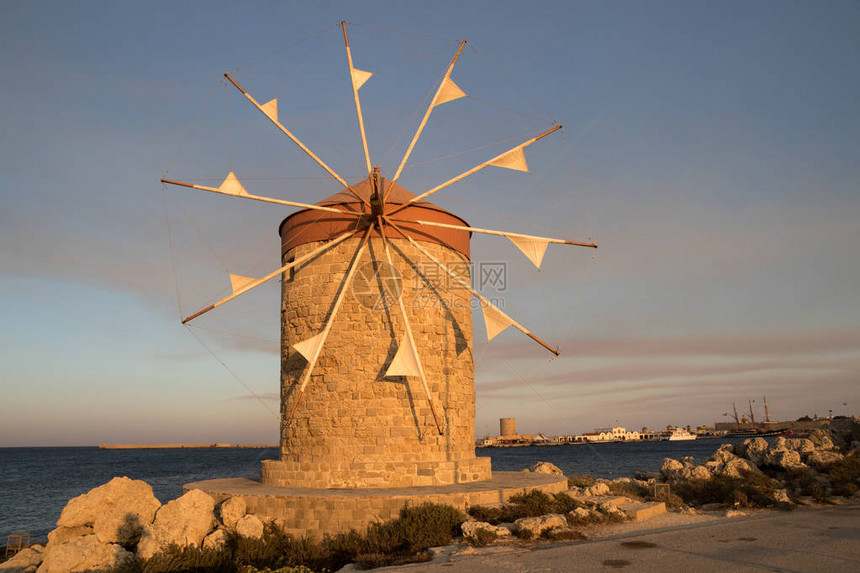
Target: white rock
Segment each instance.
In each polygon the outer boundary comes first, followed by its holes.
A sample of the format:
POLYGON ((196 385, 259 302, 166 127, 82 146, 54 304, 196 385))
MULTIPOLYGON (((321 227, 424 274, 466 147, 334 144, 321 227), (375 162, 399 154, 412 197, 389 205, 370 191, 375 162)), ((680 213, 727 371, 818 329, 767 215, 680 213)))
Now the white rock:
POLYGON ((44 552, 44 547, 40 545, 33 545, 33 546, 23 549, 17 553, 8 560, 0 564, 0 571, 7 573, 28 573, 35 572, 43 560, 44 552))
POLYGON ((49 532, 48 537, 49 544, 61 544, 75 538, 94 534, 94 528, 87 526, 80 526, 76 527, 59 527, 49 532))
POLYGON ((625 516, 627 515, 612 502, 603 502, 598 505, 599 511, 607 515, 614 515, 625 516))
POLYGON ((598 482, 593 485, 583 489, 583 493, 588 496, 596 496, 607 495, 610 493, 610 489, 606 483, 598 482))
POLYGON ((236 522, 235 529, 237 533, 245 537, 256 538, 258 539, 262 537, 264 528, 262 521, 256 515, 245 515, 236 522))
POLYGON ((830 432, 827 432, 820 429, 816 429, 809 435, 808 439, 813 442, 816 450, 832 450, 836 447, 830 432))
POLYGON ((231 497, 221 503, 219 507, 219 511, 221 522, 229 529, 235 528, 236 524, 246 513, 247 509, 245 500, 241 497, 231 497))
POLYGON ((223 529, 217 529, 206 536, 203 541, 202 546, 208 549, 220 549, 225 545, 227 537, 227 531, 223 529))
POLYGON ((553 464, 548 462, 537 462, 529 468, 529 471, 535 473, 541 473, 559 475, 564 475, 562 470, 553 464))
POLYGON ((140 480, 132 480, 126 477, 115 477, 111 481, 69 501, 63 510, 57 524, 61 527, 69 527, 92 526, 100 542, 105 543, 116 543, 127 546, 135 543, 143 528, 150 523, 161 504, 154 496, 150 485, 140 480))
POLYGON ((768 452, 764 460, 765 465, 786 469, 794 469, 807 467, 802 463, 800 454, 796 451, 790 450, 784 447, 771 448, 768 452))
POLYGON ((808 454, 815 451, 815 445, 811 440, 804 438, 790 438, 785 440, 785 447, 790 450, 796 451, 802 455, 808 454))
POLYGON ((750 461, 757 466, 761 466, 767 453, 768 447, 767 441, 759 437, 745 440, 742 444, 738 444, 734 449, 736 454, 750 461))
POLYGON ((200 490, 195 489, 166 504, 159 509, 152 524, 144 528, 138 547, 138 555, 143 558, 148 558, 161 551, 173 543, 183 547, 188 546, 199 546, 203 539, 213 528, 216 522, 214 514, 215 503, 213 498, 200 490))
POLYGON ((61 544, 49 543, 45 549, 43 561, 36 572, 41 573, 76 573, 88 571, 103 571, 115 568, 127 560, 132 558, 133 554, 117 544, 105 544, 100 542, 95 534, 74 538, 61 544))
POLYGON ((836 452, 821 450, 815 450, 806 457, 806 463, 817 468, 821 468, 843 460, 843 456, 836 452))
POLYGON ((786 489, 780 489, 774 491, 772 495, 773 500, 778 503, 786 503, 791 501, 786 489))
POLYGON ((592 516, 592 512, 585 508, 579 507, 569 512, 569 515, 577 519, 587 519, 592 516))
POLYGON ((557 529, 563 529, 567 527, 567 522, 565 516, 558 514, 549 514, 543 516, 527 518, 523 518, 516 520, 515 525, 522 529, 531 531, 534 537, 538 537, 545 531, 549 531, 557 529))
POLYGON ((474 521, 466 521, 461 526, 461 530, 464 536, 468 538, 475 538, 479 530, 484 530, 493 533, 499 537, 506 537, 511 535, 509 530, 505 527, 492 525, 486 522, 474 521))

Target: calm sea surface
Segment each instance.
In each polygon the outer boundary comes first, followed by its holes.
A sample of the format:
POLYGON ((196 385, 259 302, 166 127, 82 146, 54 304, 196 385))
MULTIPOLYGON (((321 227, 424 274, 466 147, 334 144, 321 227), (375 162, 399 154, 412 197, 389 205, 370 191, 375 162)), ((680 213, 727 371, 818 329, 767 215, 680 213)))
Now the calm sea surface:
MULTIPOLYGON (((95 447, 65 448, 0 448, 0 545, 12 531, 29 531, 35 540, 44 539, 53 527, 67 501, 118 476, 144 480, 152 486, 156 497, 163 503, 180 495, 183 484, 200 480, 227 477, 258 478, 261 459, 277 459, 277 449, 214 449, 210 448, 163 450, 100 450, 95 447)), ((558 466, 568 475, 586 473, 605 478, 630 477, 638 470, 657 471, 665 457, 693 456, 699 461, 705 460, 721 443, 742 441, 737 440, 704 440, 669 442, 651 442, 479 449, 476 454, 492 458, 492 469, 502 471, 520 470, 538 461, 548 461, 558 466)))

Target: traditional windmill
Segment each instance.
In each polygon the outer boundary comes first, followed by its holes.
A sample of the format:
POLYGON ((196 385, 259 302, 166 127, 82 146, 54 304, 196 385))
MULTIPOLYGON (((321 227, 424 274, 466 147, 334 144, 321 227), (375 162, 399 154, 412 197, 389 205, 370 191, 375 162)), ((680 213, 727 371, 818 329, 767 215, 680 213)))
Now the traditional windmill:
POLYGON ((182 319, 184 324, 275 277, 282 277, 282 423, 280 460, 263 462, 263 483, 316 488, 440 485, 488 479, 491 475, 489 459, 474 457, 474 369, 472 353, 471 300, 479 300, 489 340, 512 326, 555 355, 559 352, 492 303, 471 285, 469 264, 471 232, 506 237, 539 269, 549 243, 596 248, 596 244, 473 227, 461 218, 426 201, 428 197, 490 166, 528 172, 524 150, 562 127, 558 124, 416 196, 397 183, 434 109, 467 95, 450 77, 466 43, 461 41, 391 179, 384 179, 370 157, 359 91, 374 74, 354 67, 345 23, 341 23, 367 178, 352 186, 280 122, 277 98, 261 104, 228 73, 224 77, 274 125, 344 189, 314 205, 251 194, 231 170, 218 188, 162 178, 163 183, 301 209, 282 221, 282 266, 261 278, 230 275, 233 294, 182 319))

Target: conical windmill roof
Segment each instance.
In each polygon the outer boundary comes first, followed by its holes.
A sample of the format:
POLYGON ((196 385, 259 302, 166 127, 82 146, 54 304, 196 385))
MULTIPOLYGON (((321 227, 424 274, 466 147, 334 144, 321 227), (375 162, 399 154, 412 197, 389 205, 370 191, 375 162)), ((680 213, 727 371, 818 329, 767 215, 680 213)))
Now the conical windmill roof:
MULTIPOLYGON (((282 239, 282 254, 300 245, 321 241, 329 241, 355 228, 358 221, 352 213, 370 213, 370 208, 354 195, 370 202, 373 191, 372 181, 368 178, 349 187, 356 195, 345 189, 316 203, 321 206, 342 208, 345 216, 308 209, 297 211, 283 220, 278 231, 282 239)), ((414 203, 394 215, 395 223, 414 240, 440 244, 470 257, 469 241, 472 233, 466 231, 428 226, 408 221, 426 221, 461 226, 469 226, 465 220, 425 200, 414 203)), ((417 195, 394 183, 386 201, 386 211, 390 211, 393 206, 405 204, 417 195)), ((390 228, 385 236, 395 240, 403 237, 390 228)), ((392 183, 382 178, 382 187, 387 193, 392 183)), ((379 237, 378 230, 374 228, 371 237, 379 237)))

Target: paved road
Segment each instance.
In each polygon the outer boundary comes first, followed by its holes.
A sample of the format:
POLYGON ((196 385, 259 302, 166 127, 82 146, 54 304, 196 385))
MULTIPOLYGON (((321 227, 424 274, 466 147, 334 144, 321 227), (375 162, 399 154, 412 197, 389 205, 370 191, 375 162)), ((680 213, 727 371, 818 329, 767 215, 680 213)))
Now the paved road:
POLYGON ((845 572, 860 573, 860 505, 807 509, 727 519, 670 529, 633 532, 592 541, 541 546, 532 549, 512 548, 488 548, 472 555, 453 555, 447 560, 387 569, 385 571, 472 573, 600 571, 654 572, 800 572, 823 571, 828 573, 845 572))

